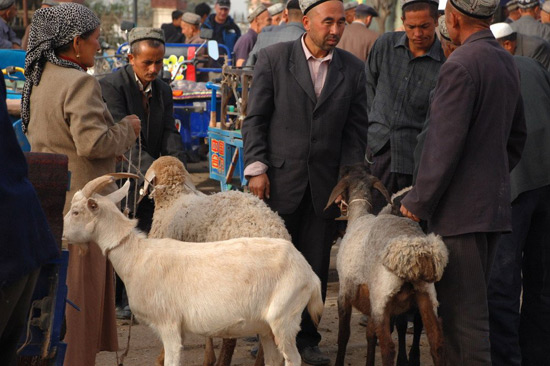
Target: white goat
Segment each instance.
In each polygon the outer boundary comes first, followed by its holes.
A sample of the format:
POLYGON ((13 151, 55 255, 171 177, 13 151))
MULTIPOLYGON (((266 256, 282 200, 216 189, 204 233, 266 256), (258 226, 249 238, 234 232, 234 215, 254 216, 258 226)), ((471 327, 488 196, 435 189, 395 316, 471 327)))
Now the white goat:
POLYGON ((352 166, 342 171, 342 178, 334 189, 328 202, 327 208, 341 195, 348 203, 349 214, 347 231, 340 245, 337 260, 337 267, 340 283, 338 302, 339 318, 338 352, 335 366, 344 366, 345 350, 349 339, 351 310, 352 306, 369 316, 367 327, 368 350, 367 355, 367 365, 373 366, 376 342, 378 336, 384 366, 394 366, 395 347, 390 335, 390 317, 405 312, 416 302, 426 329, 434 365, 438 366, 443 364, 443 337, 437 315, 438 302, 433 282, 440 280, 448 260, 448 252, 441 238, 433 234, 425 236, 418 224, 409 219, 389 214, 382 214, 375 216, 370 213, 372 198, 371 188, 379 189, 390 202, 388 193, 378 179, 367 174, 363 166, 352 166))
MULTIPOLYGON (((265 202, 250 194, 237 191, 222 192, 210 195, 206 195, 196 189, 189 174, 182 163, 176 158, 169 156, 163 156, 154 161, 146 173, 146 181, 144 192, 148 187, 148 181, 156 186, 150 196, 155 200, 155 208, 152 226, 149 234, 149 238, 162 238, 167 237, 183 241, 208 242, 244 237, 265 237, 292 240, 282 219, 267 206, 265 202)), ((220 352, 217 366, 229 366, 236 343, 236 339, 224 339, 220 352)), ((215 360, 212 339, 208 339, 206 344, 204 365, 213 365, 215 360)), ((262 365, 262 350, 258 354, 257 366, 262 365)), ((157 359, 157 365, 162 365, 162 352, 157 359)))
POLYGON ((115 180, 112 176, 103 176, 92 181, 74 195, 70 210, 64 218, 64 238, 74 244, 97 243, 112 264, 126 286, 130 307, 139 320, 155 329, 162 340, 166 352, 165 366, 179 366, 184 335, 190 333, 213 337, 238 337, 259 334, 264 350, 266 365, 281 365, 284 360, 286 366, 301 366, 301 359, 294 341, 300 327, 301 313, 306 306, 314 321, 318 321, 323 309, 320 286, 320 281, 304 258, 290 242, 281 239, 259 238, 246 238, 210 243, 185 243, 171 239, 148 239, 135 228, 136 222, 125 217, 115 205, 127 194, 129 184, 107 196, 101 196, 95 193, 115 180))

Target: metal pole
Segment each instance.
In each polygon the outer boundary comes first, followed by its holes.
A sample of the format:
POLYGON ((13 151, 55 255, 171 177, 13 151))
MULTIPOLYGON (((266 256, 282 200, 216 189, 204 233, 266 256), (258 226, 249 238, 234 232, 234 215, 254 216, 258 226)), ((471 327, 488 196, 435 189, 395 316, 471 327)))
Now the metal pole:
POLYGON ((137 27, 138 21, 138 0, 133 0, 133 21, 135 26, 137 27))

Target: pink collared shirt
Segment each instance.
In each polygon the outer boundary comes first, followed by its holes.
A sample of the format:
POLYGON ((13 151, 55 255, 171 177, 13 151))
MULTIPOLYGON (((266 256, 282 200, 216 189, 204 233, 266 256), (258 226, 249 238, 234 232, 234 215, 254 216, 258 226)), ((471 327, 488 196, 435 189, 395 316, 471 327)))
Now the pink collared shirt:
MULTIPOLYGON (((331 62, 333 55, 333 50, 330 51, 327 56, 320 58, 315 58, 307 47, 304 40, 307 34, 304 34, 301 38, 301 43, 308 65, 316 96, 319 97, 323 88, 328 70, 329 63, 331 62)), ((250 164, 245 168, 244 173, 245 177, 249 178, 266 173, 268 168, 268 166, 259 161, 257 161, 250 164)))

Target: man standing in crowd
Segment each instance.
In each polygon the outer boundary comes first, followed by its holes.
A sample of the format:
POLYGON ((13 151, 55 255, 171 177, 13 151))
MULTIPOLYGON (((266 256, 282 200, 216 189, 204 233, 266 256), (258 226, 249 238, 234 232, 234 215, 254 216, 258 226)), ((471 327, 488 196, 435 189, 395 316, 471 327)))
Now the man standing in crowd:
POLYGON ((363 61, 366 61, 369 53, 379 35, 378 33, 368 29, 372 21, 372 18, 378 16, 376 10, 369 6, 360 3, 355 10, 355 18, 353 22, 345 27, 343 35, 338 45, 338 47, 351 53, 363 61))
POLYGON ((249 55, 257 40, 258 35, 264 27, 271 25, 271 18, 267 9, 264 5, 261 4, 251 12, 247 18, 250 24, 248 31, 241 37, 237 41, 234 48, 235 60, 236 60, 235 64, 238 68, 244 65, 249 55))
POLYGON ((545 69, 550 70, 550 43, 549 43, 538 37, 524 35, 513 31, 512 27, 507 23, 495 23, 490 26, 491 31, 501 46, 513 55, 524 56, 532 58, 539 62, 545 69))
POLYGON ((248 66, 252 66, 256 63, 259 50, 271 45, 282 42, 293 41, 302 36, 305 30, 302 21, 303 14, 300 9, 298 0, 288 0, 285 11, 287 15, 288 20, 284 27, 280 27, 270 32, 261 32, 258 36, 257 41, 249 55, 246 64, 248 66))
POLYGON ((538 0, 518 0, 519 9, 521 16, 521 18, 511 23, 513 30, 519 33, 532 36, 536 36, 541 38, 550 43, 550 27, 541 23, 539 20, 540 16, 540 5, 538 0))
POLYGON ((239 27, 235 23, 229 14, 230 8, 230 0, 217 0, 215 6, 215 13, 208 16, 202 26, 203 28, 212 29, 214 33, 212 38, 221 44, 222 44, 228 47, 230 53, 233 53, 234 46, 241 34, 239 27))
POLYGON ((519 10, 518 0, 509 0, 511 1, 507 2, 505 7, 508 15, 505 21, 507 23, 511 23, 517 20, 521 17, 519 10))
POLYGON ((186 43, 191 44, 200 44, 204 41, 200 37, 200 31, 201 17, 197 14, 189 12, 183 13, 181 26, 182 28, 182 32, 185 36, 186 43))
MULTIPOLYGON (((375 43, 369 55, 366 68, 367 84, 367 99, 369 110, 369 151, 366 159, 373 163, 370 168, 372 174, 380 179, 391 194, 403 188, 411 185, 414 166, 414 159, 413 155, 417 136, 423 127, 429 105, 429 93, 435 87, 439 70, 445 59, 440 43, 435 34, 438 16, 438 0, 404 0, 402 8, 403 13, 402 20, 406 31, 385 33, 375 43)), ((373 195, 373 211, 377 214, 386 204, 384 197, 376 191, 373 195)))
POLYGON ((283 14, 285 7, 286 6, 282 3, 277 3, 273 5, 269 7, 268 6, 268 11, 271 17, 273 26, 277 26, 280 25, 283 19, 283 14))
POLYGON ((209 5, 203 2, 195 6, 195 14, 199 15, 201 19, 201 24, 204 23, 208 16, 210 15, 211 9, 209 5))
POLYGON ((166 23, 161 25, 161 28, 164 32, 165 38, 167 43, 181 43, 185 42, 185 38, 182 32, 181 24, 183 12, 179 11, 180 10, 176 10, 172 12, 172 23, 166 23))
MULTIPOLYGON (((305 257, 321 280, 323 300, 326 294, 330 251, 336 228, 334 220, 338 213, 336 208, 323 212, 332 188, 336 185, 340 166, 363 162, 368 127, 366 105, 364 64, 348 52, 335 48, 342 34, 345 24, 343 4, 337 0, 300 0, 306 34, 295 41, 280 43, 260 50, 254 72, 254 82, 251 88, 248 113, 243 125, 244 165, 251 192, 267 202, 283 219, 296 247, 305 257)), ((305 311, 296 341, 304 363, 315 365, 328 365, 331 361, 318 348, 321 336, 305 311)))
POLYGON ((510 184, 509 172, 519 161, 526 137, 518 70, 511 55, 502 49, 489 30, 491 19, 498 6, 498 0, 472 3, 467 0, 448 0, 445 15, 449 35, 455 45, 460 45, 442 65, 430 110, 430 125, 422 153, 415 185, 402 201, 401 212, 412 220, 426 219, 429 231, 442 236, 449 251, 449 261, 442 278, 436 285, 445 341, 446 364, 454 366, 491 366, 487 296, 490 268, 500 232, 511 231, 510 184))
POLYGON ((15 0, 0 0, 0 49, 21 49, 21 41, 16 35, 12 28, 7 24, 14 19, 17 13, 17 9, 15 4, 15 0))
POLYGON ((358 5, 358 1, 352 1, 344 4, 345 16, 346 20, 346 24, 351 24, 353 21, 355 17, 355 10, 358 5))
POLYGON ((550 355, 547 348, 550 343, 550 283, 547 275, 550 269, 550 249, 548 242, 550 235, 550 161, 550 119, 550 74, 538 63, 530 58, 515 56, 514 60, 520 72, 521 93, 523 98, 527 131, 527 139, 521 160, 511 172, 512 232, 501 236, 492 268, 488 291, 492 366, 529 366, 550 365, 550 355))

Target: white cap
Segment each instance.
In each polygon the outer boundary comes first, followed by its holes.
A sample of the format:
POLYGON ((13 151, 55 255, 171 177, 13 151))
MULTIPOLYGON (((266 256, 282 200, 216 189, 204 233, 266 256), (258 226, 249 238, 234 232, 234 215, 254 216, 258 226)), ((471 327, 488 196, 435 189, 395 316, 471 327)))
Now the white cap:
POLYGON ((442 10, 444 11, 446 7, 447 1, 448 0, 441 0, 439 1, 438 10, 442 10))
POLYGON ((514 33, 514 31, 511 26, 507 23, 503 22, 499 23, 496 23, 489 26, 493 34, 496 39, 500 39, 508 36, 514 33))

